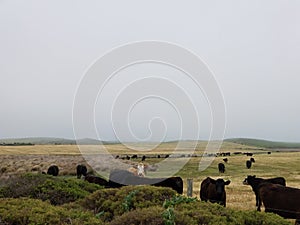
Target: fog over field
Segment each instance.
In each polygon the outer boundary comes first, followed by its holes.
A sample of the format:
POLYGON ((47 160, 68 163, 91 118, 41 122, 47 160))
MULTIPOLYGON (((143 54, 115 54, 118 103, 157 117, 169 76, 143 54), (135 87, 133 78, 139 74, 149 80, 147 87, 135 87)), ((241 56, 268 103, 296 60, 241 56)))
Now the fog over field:
MULTIPOLYGON (((224 138, 245 137, 279 141, 300 142, 300 63, 300 2, 272 0, 262 1, 194 1, 185 2, 167 1, 91 1, 87 2, 71 1, 25 1, 5 0, 0 2, 0 125, 0 138, 51 137, 74 139, 73 124, 73 106, 78 88, 92 64, 101 56, 119 46, 138 41, 153 40, 176 44, 198 55, 211 70, 222 94, 226 113, 224 116, 226 124, 224 138)), ((182 120, 186 126, 199 125, 197 137, 203 141, 209 138, 213 121, 210 102, 204 89, 199 87, 182 71, 164 64, 154 63, 141 63, 120 70, 106 83, 94 104, 94 123, 98 135, 87 131, 78 138, 94 138, 109 141, 118 141, 119 137, 124 141, 164 141, 195 138, 193 131, 181 133, 182 120), (161 92, 143 99, 144 90, 156 88, 161 92), (131 95, 142 99, 136 102, 126 102, 119 99, 126 98, 129 89, 131 95), (142 86, 138 81, 153 78, 142 86), (192 115, 193 108, 197 113, 197 122, 192 115), (174 85, 172 91, 164 82, 174 85), (176 103, 167 101, 169 95, 176 103), (128 123, 123 123, 126 116, 128 123)), ((87 96, 92 89, 86 89, 87 96)))

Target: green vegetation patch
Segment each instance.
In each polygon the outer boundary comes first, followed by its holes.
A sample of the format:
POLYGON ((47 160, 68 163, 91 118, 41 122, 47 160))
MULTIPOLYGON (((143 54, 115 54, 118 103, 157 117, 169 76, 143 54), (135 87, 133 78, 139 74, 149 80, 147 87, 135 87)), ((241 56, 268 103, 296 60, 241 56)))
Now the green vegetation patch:
POLYGON ((41 174, 26 174, 11 178, 1 185, 0 192, 0 197, 5 198, 10 198, 27 197, 44 200, 49 200, 51 204, 56 205, 60 205, 65 203, 72 202, 85 197, 91 193, 97 190, 101 189, 101 186, 94 184, 89 183, 79 179, 71 178, 54 177, 52 176, 41 174))
POLYGON ((103 222, 91 214, 92 213, 75 210, 67 210, 61 207, 52 205, 47 202, 35 199, 23 198, 17 199, 0 199, 0 214, 1 224, 25 225, 29 224, 33 225, 56 224, 63 224, 84 225, 82 224, 90 225, 103 224, 103 222))
POLYGON ((186 203, 182 203, 167 211, 161 206, 152 206, 148 208, 137 209, 126 213, 113 219, 110 224, 113 225, 123 225, 125 220, 127 224, 174 225, 223 225, 291 225, 290 222, 274 214, 254 211, 238 211, 225 208, 216 204, 208 203, 197 201, 186 203))
POLYGON ((80 201, 80 205, 85 209, 93 211, 97 215, 105 221, 111 221, 115 216, 119 216, 126 212, 131 211, 138 209, 146 208, 154 206, 162 206, 165 200, 172 198, 172 196, 176 195, 176 192, 169 188, 156 187, 148 186, 129 186, 116 189, 106 189, 100 190, 88 196, 83 200, 80 201))

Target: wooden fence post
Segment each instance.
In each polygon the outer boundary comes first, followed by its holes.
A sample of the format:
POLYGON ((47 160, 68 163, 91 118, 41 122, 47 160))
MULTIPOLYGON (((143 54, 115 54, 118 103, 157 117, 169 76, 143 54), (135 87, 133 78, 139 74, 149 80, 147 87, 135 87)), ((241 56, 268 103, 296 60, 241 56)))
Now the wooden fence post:
POLYGON ((187 195, 188 197, 192 197, 193 193, 193 179, 192 178, 188 178, 187 181, 187 195))

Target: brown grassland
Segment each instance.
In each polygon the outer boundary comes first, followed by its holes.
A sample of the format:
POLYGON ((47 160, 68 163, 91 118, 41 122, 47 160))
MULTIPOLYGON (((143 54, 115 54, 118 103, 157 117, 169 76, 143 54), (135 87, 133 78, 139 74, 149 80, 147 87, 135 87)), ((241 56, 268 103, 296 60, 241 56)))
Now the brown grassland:
MULTIPOLYGON (((188 162, 176 175, 181 176, 184 180, 184 193, 186 193, 186 178, 193 178, 193 196, 199 198, 199 189, 201 181, 208 176, 215 178, 222 178, 231 180, 231 184, 226 187, 227 195, 227 207, 236 209, 251 210, 255 210, 255 197, 250 186, 241 184, 247 175, 254 175, 265 178, 279 176, 283 176, 287 181, 287 186, 300 188, 300 152, 277 151, 273 151, 271 155, 266 153, 270 150, 226 142, 223 143, 220 152, 252 152, 256 161, 250 170, 246 168, 245 163, 250 157, 242 154, 227 156, 226 170, 224 174, 219 174, 217 164, 225 157, 216 157, 210 166, 202 172, 198 170, 200 160, 200 156, 203 152, 207 143, 205 142, 199 142, 194 153, 199 157, 190 157, 188 162)), ((17 174, 28 172, 37 172, 46 171, 51 164, 56 164, 60 169, 60 176, 74 176, 76 172, 76 165, 80 163, 86 163, 79 149, 76 145, 37 145, 33 146, 0 146, 0 179, 6 179, 10 176, 17 174)), ((177 147, 175 142, 173 143, 164 143, 160 145, 152 151, 138 151, 131 150, 120 144, 113 144, 104 146, 110 154, 115 155, 130 155, 137 154, 140 156, 144 155, 173 154, 173 150, 177 147)), ((153 165, 165 159, 163 158, 147 158, 145 164, 153 165)), ((186 152, 191 150, 192 142, 186 142, 184 148, 178 150, 183 156, 186 152)), ((102 146, 84 146, 91 151, 91 155, 96 154, 98 150, 102 146)), ((129 166, 138 162, 142 159, 139 158, 134 160, 123 160, 129 166)), ((175 163, 186 158, 172 158, 171 160, 175 163)), ((100 166, 97 169, 108 169, 100 166)), ((143 145, 139 143, 139 148, 143 145)), ((89 171, 93 168, 88 167, 89 171)))

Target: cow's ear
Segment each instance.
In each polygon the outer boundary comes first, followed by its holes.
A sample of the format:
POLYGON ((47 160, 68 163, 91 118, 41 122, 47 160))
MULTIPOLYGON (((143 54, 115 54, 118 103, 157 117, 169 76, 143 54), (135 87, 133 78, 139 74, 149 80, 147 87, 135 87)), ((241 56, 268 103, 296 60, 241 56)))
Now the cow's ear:
POLYGON ((223 183, 226 185, 228 185, 232 182, 229 180, 223 183))

